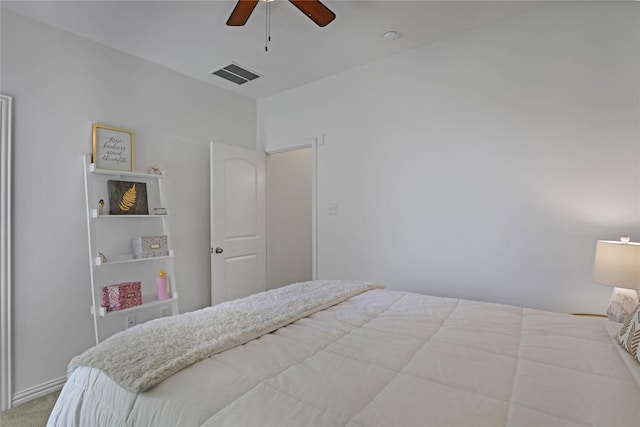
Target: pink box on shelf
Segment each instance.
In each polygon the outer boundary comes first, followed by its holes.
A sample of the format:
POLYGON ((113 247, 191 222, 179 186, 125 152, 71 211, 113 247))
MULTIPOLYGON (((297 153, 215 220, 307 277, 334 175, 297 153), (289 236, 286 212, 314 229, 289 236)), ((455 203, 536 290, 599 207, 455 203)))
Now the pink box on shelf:
POLYGON ((141 282, 126 282, 107 286, 102 288, 102 305, 109 311, 116 311, 136 306, 142 304, 141 289, 141 282))

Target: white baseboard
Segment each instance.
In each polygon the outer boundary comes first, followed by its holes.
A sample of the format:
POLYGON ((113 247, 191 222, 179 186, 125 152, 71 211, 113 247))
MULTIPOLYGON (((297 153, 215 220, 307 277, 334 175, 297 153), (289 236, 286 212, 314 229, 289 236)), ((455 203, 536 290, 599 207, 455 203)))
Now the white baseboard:
POLYGON ((68 378, 64 377, 61 377, 36 386, 31 387, 19 392, 13 394, 12 403, 12 407, 29 401, 53 392, 61 389, 68 378))

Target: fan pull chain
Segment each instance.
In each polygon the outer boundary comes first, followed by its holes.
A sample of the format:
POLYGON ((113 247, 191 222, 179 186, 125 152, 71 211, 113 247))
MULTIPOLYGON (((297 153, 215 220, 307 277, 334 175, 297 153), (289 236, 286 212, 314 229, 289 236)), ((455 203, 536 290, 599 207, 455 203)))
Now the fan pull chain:
POLYGON ((266 25, 265 46, 265 52, 268 52, 268 44, 271 40, 270 31, 270 1, 266 1, 266 25))

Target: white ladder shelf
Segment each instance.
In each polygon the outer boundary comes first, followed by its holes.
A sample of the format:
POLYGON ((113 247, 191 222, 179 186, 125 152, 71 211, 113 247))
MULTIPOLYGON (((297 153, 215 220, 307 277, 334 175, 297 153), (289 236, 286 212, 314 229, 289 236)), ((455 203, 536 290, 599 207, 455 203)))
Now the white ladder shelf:
POLYGON ((146 183, 149 211, 156 207, 167 208, 164 185, 165 175, 98 169, 91 161, 91 155, 83 155, 89 263, 92 301, 90 309, 93 318, 96 344, 111 335, 134 324, 165 316, 178 314, 178 296, 174 266, 174 255, 169 224, 169 214, 163 215, 108 215, 108 203, 101 214, 98 208, 99 200, 108 201, 107 180, 129 180, 146 183), (102 287, 129 281, 140 281, 142 285, 142 304, 137 306, 115 311, 108 311, 102 304, 102 287), (166 235, 169 252, 168 256, 145 258, 133 258, 132 240, 139 235, 166 235), (160 269, 165 270, 169 278, 169 299, 157 300, 155 288, 155 276, 160 269))

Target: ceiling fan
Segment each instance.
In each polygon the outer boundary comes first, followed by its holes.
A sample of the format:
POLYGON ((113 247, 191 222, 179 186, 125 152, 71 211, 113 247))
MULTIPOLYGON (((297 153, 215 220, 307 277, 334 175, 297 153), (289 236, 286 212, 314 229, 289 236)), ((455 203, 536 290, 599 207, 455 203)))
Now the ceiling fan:
MULTIPOLYGON (((336 15, 318 0, 288 0, 303 13, 319 26, 324 27, 335 19, 336 15)), ((246 23, 257 4, 260 0, 238 0, 238 1, 226 24, 229 26, 242 26, 246 23)))

